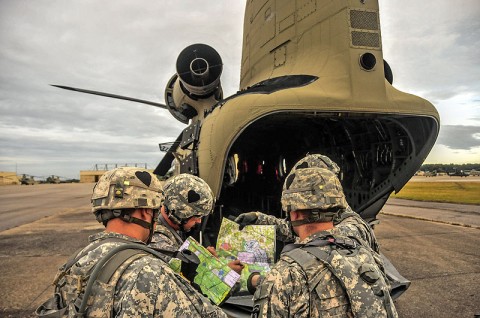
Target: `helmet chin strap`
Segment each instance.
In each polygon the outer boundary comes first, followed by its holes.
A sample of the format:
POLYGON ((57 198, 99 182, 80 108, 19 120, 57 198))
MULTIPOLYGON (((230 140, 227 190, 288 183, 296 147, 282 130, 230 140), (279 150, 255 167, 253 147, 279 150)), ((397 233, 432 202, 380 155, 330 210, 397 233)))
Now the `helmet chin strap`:
POLYGON ((185 227, 185 226, 187 222, 187 220, 181 220, 181 222, 179 226, 179 230, 184 233, 186 233, 190 232, 190 230, 186 230, 185 227))
POLYGON ((147 239, 146 243, 148 246, 151 242, 153 237, 154 231, 155 221, 152 217, 152 222, 150 224, 149 231, 149 235, 147 239))
POLYGON ((123 210, 113 210, 114 214, 118 211, 120 211, 120 215, 116 216, 126 222, 131 223, 133 223, 141 226, 149 230, 149 236, 146 243, 147 244, 151 243, 152 238, 154 233, 155 217, 157 213, 155 211, 153 214, 151 223, 144 220, 134 217, 133 218, 130 214, 126 214, 123 210))
POLYGON ((167 205, 164 204, 165 211, 170 220, 174 223, 178 225, 178 229, 183 233, 187 233, 191 231, 191 228, 190 230, 186 230, 185 228, 185 224, 187 223, 189 219, 181 219, 176 216, 174 212, 174 210, 170 210, 167 205))
POLYGON ((183 233, 187 233, 194 232, 201 228, 201 223, 197 223, 188 230, 185 229, 184 226, 186 223, 186 221, 183 221, 181 227, 182 228, 180 228, 183 233))
POLYGON ((322 211, 315 209, 311 210, 310 209, 310 214, 307 218, 299 220, 291 221, 290 222, 291 226, 296 227, 294 226, 299 226, 305 224, 321 222, 328 222, 333 221, 334 217, 338 214, 338 210, 334 211, 322 211))
POLYGON ((292 233, 296 235, 297 235, 295 231, 294 230, 291 219, 290 214, 291 213, 287 213, 287 216, 285 220, 287 221, 291 232, 292 233))

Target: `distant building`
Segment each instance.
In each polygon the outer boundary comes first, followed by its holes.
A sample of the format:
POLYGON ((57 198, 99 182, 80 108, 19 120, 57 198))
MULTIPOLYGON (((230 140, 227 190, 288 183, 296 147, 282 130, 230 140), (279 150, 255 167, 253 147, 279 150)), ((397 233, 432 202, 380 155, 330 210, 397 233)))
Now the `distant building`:
POLYGON ((20 183, 20 181, 16 173, 14 172, 8 172, 0 171, 0 185, 19 185, 20 183))
POLYGON ((94 183, 98 181, 99 179, 107 170, 82 170, 84 171, 80 171, 80 183, 94 183))

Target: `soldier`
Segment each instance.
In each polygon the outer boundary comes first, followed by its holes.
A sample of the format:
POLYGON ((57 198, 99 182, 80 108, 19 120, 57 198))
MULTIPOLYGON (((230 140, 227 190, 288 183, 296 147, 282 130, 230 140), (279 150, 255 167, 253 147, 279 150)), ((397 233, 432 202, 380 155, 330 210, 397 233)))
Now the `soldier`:
POLYGON ((106 172, 100 179, 94 188, 92 198, 92 210, 98 221, 104 224, 106 230, 89 238, 90 244, 71 258, 60 270, 55 280, 55 297, 37 309, 37 315, 43 317, 202 317, 226 317, 225 313, 215 306, 206 298, 195 290, 186 279, 177 274, 146 245, 151 241, 158 212, 163 198, 161 193, 162 187, 156 176, 142 169, 130 167, 123 167, 106 172))
POLYGON ((250 276, 249 287, 257 287, 254 296, 254 305, 252 317, 366 317, 398 317, 389 293, 387 284, 369 249, 359 244, 355 240, 338 235, 332 222, 339 210, 345 209, 347 205, 341 185, 335 173, 328 169, 314 167, 293 170, 286 178, 282 193, 282 209, 288 213, 293 230, 299 237, 299 243, 287 245, 282 252, 280 259, 264 279, 254 274, 250 276))
POLYGON ((183 244, 187 233, 193 232, 201 223, 203 217, 208 215, 213 211, 214 205, 214 196, 209 186, 205 181, 198 177, 190 174, 179 174, 168 179, 163 186, 164 201, 161 207, 156 229, 150 247, 155 248, 177 250, 183 244))
MULTIPOLYGON (((368 223, 346 203, 346 207, 340 210, 333 220, 336 231, 343 236, 354 237, 363 245, 369 247, 375 252, 375 256, 383 267, 379 252, 379 246, 373 231, 368 223)), ((235 221, 240 224, 240 230, 246 225, 254 224, 261 225, 276 225, 277 238, 282 241, 287 242, 294 242, 297 238, 292 230, 290 225, 286 220, 277 218, 260 212, 248 212, 238 216, 235 221)), ((295 164, 290 173, 298 169, 317 167, 327 169, 338 175, 340 170, 337 164, 328 157, 320 154, 310 154, 300 160, 295 164)))
MULTIPOLYGON (((156 229, 150 246, 155 249, 163 249, 175 251, 183 244, 186 235, 202 224, 202 218, 213 212, 214 204, 214 198, 213 193, 207 183, 199 177, 188 174, 179 174, 168 179, 163 186, 164 200, 160 212, 156 229)), ((230 268, 240 273, 243 267, 239 260, 235 260, 228 263, 230 268)), ((216 253, 213 247, 209 247, 210 252, 216 256, 216 253)), ((166 255, 166 262, 171 258, 166 255)))

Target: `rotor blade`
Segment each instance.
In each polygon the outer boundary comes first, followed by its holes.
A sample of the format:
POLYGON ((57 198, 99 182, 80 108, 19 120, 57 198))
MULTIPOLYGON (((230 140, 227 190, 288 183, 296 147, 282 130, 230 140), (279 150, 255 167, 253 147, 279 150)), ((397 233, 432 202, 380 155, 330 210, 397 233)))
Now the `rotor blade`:
POLYGON ((67 86, 49 84, 52 86, 68 90, 70 90, 84 93, 96 95, 113 98, 127 100, 140 103, 146 104, 157 107, 166 109, 168 107, 164 104, 158 103, 139 99, 123 96, 107 93, 95 91, 76 88, 67 86))

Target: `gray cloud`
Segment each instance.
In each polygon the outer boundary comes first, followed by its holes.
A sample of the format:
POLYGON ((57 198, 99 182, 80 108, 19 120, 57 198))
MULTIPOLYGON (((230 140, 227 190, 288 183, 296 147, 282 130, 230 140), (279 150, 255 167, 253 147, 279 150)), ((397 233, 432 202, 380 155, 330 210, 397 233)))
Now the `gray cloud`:
POLYGON ((442 125, 440 131, 439 135, 436 143, 444 145, 452 149, 461 150, 469 150, 476 147, 480 147, 480 127, 478 126, 442 125))
POLYGON ((217 49, 224 59, 223 87, 226 94, 231 94, 237 90, 240 58, 243 2, 213 3, 209 1, 139 1, 109 0, 101 3, 91 0, 71 1, 46 0, 39 2, 19 1, 0 1, 0 146, 2 150, 0 157, 0 169, 36 175, 56 174, 77 177, 79 170, 88 169, 96 163, 147 162, 152 169, 164 155, 158 151, 158 142, 174 141, 185 125, 174 120, 167 111, 145 105, 61 90, 47 84, 58 84, 96 90, 148 100, 162 102, 166 83, 175 72, 176 57, 183 48, 193 43, 208 43, 217 49))
POLYGON ((434 2, 409 0, 401 1, 380 0, 381 15, 383 28, 382 33, 384 48, 384 57, 390 64, 394 73, 396 86, 405 91, 417 93, 435 103, 441 100, 445 100, 462 93, 471 93, 477 97, 480 90, 480 57, 477 53, 480 42, 480 4, 475 0, 462 0, 454 5, 449 1, 443 0, 434 2))

